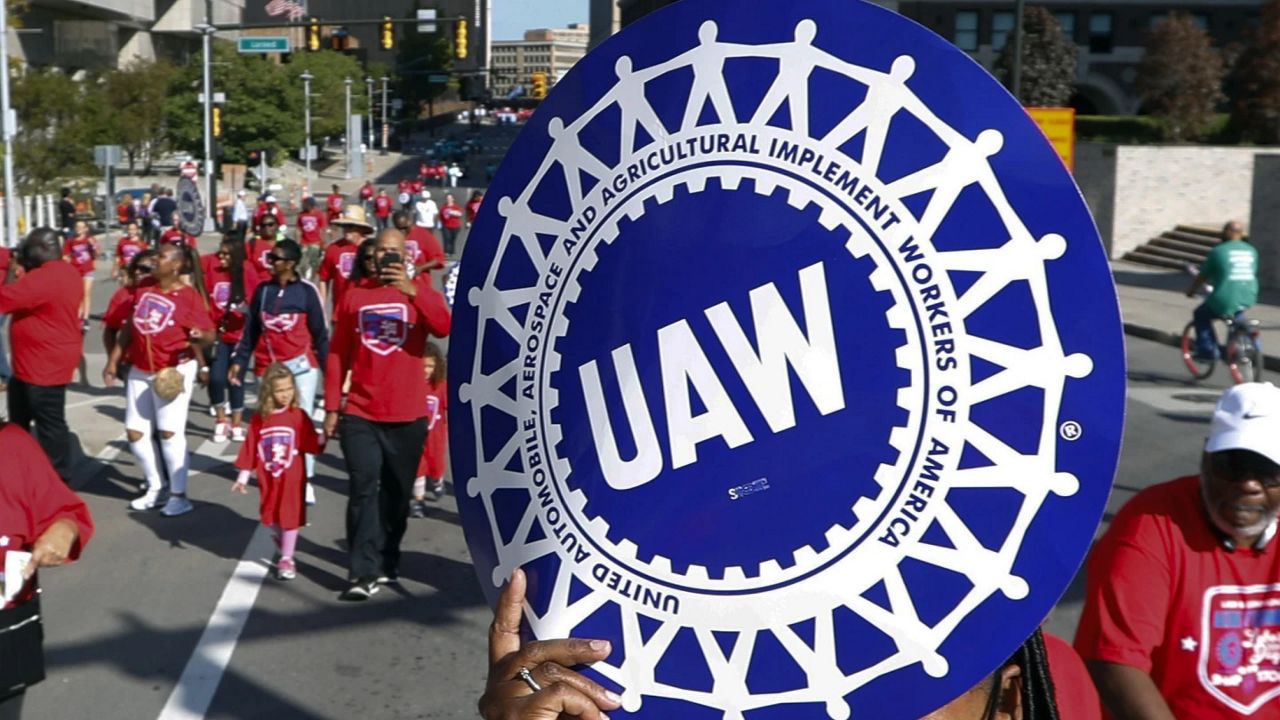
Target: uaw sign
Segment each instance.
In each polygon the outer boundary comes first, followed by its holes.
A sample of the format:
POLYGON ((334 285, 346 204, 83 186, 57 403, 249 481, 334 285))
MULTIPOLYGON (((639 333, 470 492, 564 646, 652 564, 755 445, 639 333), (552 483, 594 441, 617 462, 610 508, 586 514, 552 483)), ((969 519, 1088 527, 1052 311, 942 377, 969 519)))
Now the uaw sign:
POLYGON ((881 7, 845 0, 761 4, 738 0, 685 0, 631 26, 576 65, 526 127, 500 170, 468 244, 458 283, 451 354, 451 454, 469 546, 491 598, 516 566, 531 575, 527 622, 533 636, 611 638, 615 653, 588 671, 623 696, 623 717, 740 717, 775 707, 787 718, 919 718, 969 689, 1003 662, 1043 620, 1079 566, 1103 509, 1115 468, 1123 417, 1122 334, 1106 258, 1078 190, 1035 124, 996 82, 952 45, 881 7))

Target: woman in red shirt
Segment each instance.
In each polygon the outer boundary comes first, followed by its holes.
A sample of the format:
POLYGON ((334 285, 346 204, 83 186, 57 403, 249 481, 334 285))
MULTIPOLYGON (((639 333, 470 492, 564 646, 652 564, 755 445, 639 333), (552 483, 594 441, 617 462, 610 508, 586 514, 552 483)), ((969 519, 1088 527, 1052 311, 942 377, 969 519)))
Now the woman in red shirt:
POLYGON ((445 252, 450 255, 455 254, 457 238, 463 223, 464 213, 452 194, 447 194, 444 204, 440 212, 440 219, 444 240, 445 252))
POLYGON ((472 193, 472 196, 466 205, 467 225, 470 226, 476 221, 484 196, 482 191, 477 190, 472 193))
POLYGON ((118 282, 123 282, 126 269, 138 253, 148 248, 148 244, 142 239, 140 227, 137 222, 129 222, 126 226, 125 234, 117 241, 114 263, 113 278, 118 282))
POLYGON ((444 479, 445 463, 448 439, 447 422, 447 391, 446 360, 438 345, 428 340, 423 362, 428 391, 426 398, 427 414, 427 438, 418 467, 418 476, 415 480, 410 511, 411 517, 421 518, 426 516, 426 494, 428 486, 435 500, 441 500, 445 493, 444 479))
POLYGON ((186 495, 189 458, 185 433, 189 404, 203 347, 214 341, 214 329, 199 262, 190 262, 186 247, 165 244, 159 248, 153 273, 154 284, 140 284, 130 301, 118 310, 126 319, 115 316, 105 319, 110 324, 127 325, 127 336, 112 350, 103 378, 109 387, 117 380, 122 357, 131 365, 126 383, 126 428, 129 441, 147 482, 146 492, 130 504, 134 510, 149 510, 158 507, 162 483, 150 434, 153 425, 159 434, 162 453, 171 484, 170 496, 161 513, 167 516, 182 515, 194 509, 186 495), (171 380, 175 370, 181 378, 181 391, 167 402, 154 384, 171 380), (194 287, 181 281, 182 274, 191 275, 194 287))
POLYGON ((73 237, 66 242, 63 254, 64 259, 72 265, 83 278, 84 286, 84 295, 80 306, 79 315, 85 329, 87 330, 91 307, 93 278, 98 250, 96 239, 90 234, 87 223, 81 219, 75 223, 73 237))
POLYGON ((245 398, 243 367, 239 372, 236 383, 229 383, 229 373, 235 348, 242 336, 246 322, 247 303, 259 283, 255 267, 245 258, 244 241, 237 236, 229 235, 223 237, 217 252, 208 263, 204 283, 210 302, 210 311, 217 330, 217 341, 213 346, 213 358, 207 375, 210 403, 214 409, 216 418, 212 441, 222 443, 230 439, 239 443, 245 439, 245 431, 242 426, 245 398))

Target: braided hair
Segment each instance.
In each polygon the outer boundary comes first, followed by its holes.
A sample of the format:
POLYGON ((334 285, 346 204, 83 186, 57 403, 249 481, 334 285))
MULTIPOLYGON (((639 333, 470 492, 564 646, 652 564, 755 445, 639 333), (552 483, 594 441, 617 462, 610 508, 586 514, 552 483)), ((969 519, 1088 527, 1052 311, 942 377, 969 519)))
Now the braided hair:
POLYGON ((1001 677, 1005 667, 1016 664, 1021 670, 1021 702, 1024 720, 1060 720, 1054 686, 1050 672, 1047 652, 1042 632, 1038 627, 1024 644, 995 672, 986 710, 983 716, 986 720, 992 720, 1003 702, 1003 695, 1001 677))

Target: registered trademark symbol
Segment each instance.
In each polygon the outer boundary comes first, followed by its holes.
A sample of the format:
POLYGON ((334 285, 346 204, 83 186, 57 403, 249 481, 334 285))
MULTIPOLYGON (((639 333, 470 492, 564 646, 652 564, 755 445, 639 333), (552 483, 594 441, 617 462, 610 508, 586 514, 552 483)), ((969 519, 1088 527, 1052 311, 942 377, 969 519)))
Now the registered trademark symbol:
POLYGON ((1074 421, 1067 421, 1060 426, 1059 434, 1062 439, 1069 441, 1076 441, 1081 437, 1083 430, 1080 424, 1074 421))

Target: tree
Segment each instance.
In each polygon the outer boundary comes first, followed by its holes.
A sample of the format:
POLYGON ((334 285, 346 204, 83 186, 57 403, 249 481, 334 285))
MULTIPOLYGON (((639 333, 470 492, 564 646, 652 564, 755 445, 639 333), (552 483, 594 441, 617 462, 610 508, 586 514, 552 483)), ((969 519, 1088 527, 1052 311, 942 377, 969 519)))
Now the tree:
POLYGON ((95 84, 78 82, 56 69, 28 69, 25 73, 13 77, 11 83, 11 101, 17 115, 19 127, 14 142, 14 161, 15 179, 22 193, 52 192, 67 178, 95 173, 92 148, 96 128, 94 114, 83 109, 101 107, 103 99, 95 84))
POLYGON ((1203 137, 1212 125, 1216 108, 1224 99, 1222 88, 1225 70, 1222 56, 1212 48, 1209 36, 1186 13, 1173 13, 1149 32, 1144 56, 1138 68, 1136 87, 1149 114, 1162 120, 1163 138, 1174 141, 1194 140, 1203 137))
POLYGON ((178 71, 166 61, 147 61, 137 60, 124 68, 107 72, 102 76, 101 86, 108 102, 99 110, 104 114, 112 144, 120 144, 129 162, 129 171, 134 173, 139 157, 145 157, 145 172, 149 174, 157 152, 164 146, 166 139, 165 108, 169 90, 178 71))
MULTIPOLYGON (((1031 6, 1024 11, 1023 22, 1022 65, 1019 101, 1030 107, 1058 107, 1067 105, 1075 91, 1077 47, 1064 35, 1060 24, 1045 7, 1031 6)), ((1015 40, 1011 33, 996 62, 997 75, 1007 87, 1011 87, 1015 40)))
POLYGON ((1242 139, 1265 144, 1280 143, 1280 0, 1272 0, 1262 7, 1258 25, 1254 28, 1250 41, 1237 62, 1231 84, 1236 92, 1232 105, 1232 125, 1240 132, 1242 139))
MULTIPOLYGON (((352 113, 368 116, 368 101, 365 81, 366 73, 356 58, 340 52, 326 50, 295 57, 287 69, 291 79, 301 90, 301 80, 297 79, 305 69, 312 74, 311 89, 312 137, 343 136, 346 131, 345 108, 345 79, 349 77, 352 81, 352 113)), ((298 116, 301 121, 301 108, 298 116)))

